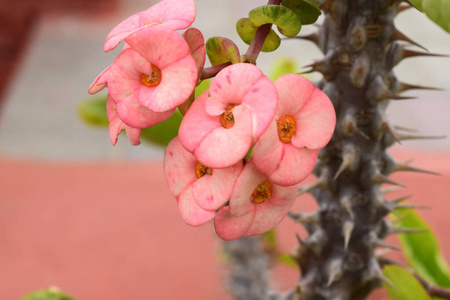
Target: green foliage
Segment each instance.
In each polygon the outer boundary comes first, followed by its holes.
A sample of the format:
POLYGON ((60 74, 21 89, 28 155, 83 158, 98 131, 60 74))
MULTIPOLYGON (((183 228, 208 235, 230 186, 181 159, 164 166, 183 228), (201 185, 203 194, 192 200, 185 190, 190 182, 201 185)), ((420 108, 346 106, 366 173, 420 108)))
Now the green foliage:
POLYGON ((217 65, 228 62, 235 63, 240 63, 240 54, 238 48, 233 41, 227 38, 221 37, 211 37, 206 43, 206 52, 210 61, 212 65, 217 65))
POLYGON ((252 24, 256 27, 258 27, 264 24, 271 23, 277 25, 280 33, 288 37, 294 37, 300 32, 302 24, 300 19, 293 11, 288 8, 284 6, 274 5, 267 5, 265 6, 261 6, 254 9, 249 12, 249 18, 252 24))
POLYGON ((208 90, 211 83, 211 79, 207 79, 207 80, 200 81, 202 82, 195 88, 195 98, 199 97, 201 94, 208 90))
POLYGON ((59 289, 55 288, 49 288, 49 289, 32 293, 21 299, 24 300, 73 300, 75 299, 71 297, 62 293, 59 289))
POLYGON ((278 255, 278 261, 282 263, 283 264, 293 267, 298 268, 298 264, 295 260, 290 254, 284 253, 278 255))
MULTIPOLYGON (((238 33, 241 38, 246 44, 250 44, 254 37, 256 33, 258 27, 256 27, 252 24, 248 18, 241 18, 236 24, 236 29, 238 33)), ((275 50, 280 46, 281 40, 274 30, 271 29, 265 40, 263 45, 261 51, 266 52, 271 52, 275 50)))
POLYGON ((391 282, 393 286, 385 282, 383 284, 387 291, 390 299, 395 300, 431 300, 428 294, 417 279, 406 270, 400 266, 392 265, 388 265, 383 270, 383 275, 391 282))
POLYGON ((320 9, 316 0, 283 0, 281 5, 285 6, 294 12, 300 19, 303 25, 315 23, 318 18, 321 14, 320 9))
POLYGON ((273 81, 282 76, 286 74, 299 72, 298 67, 294 59, 286 57, 278 57, 273 64, 272 67, 269 78, 273 81))
POLYGON ((410 209, 405 209, 401 211, 403 216, 397 221, 396 225, 401 227, 422 229, 426 232, 420 233, 404 233, 399 236, 403 251, 410 265, 416 273, 428 281, 439 286, 450 287, 450 281, 449 270, 445 261, 440 251, 438 242, 431 229, 417 213, 410 209))
POLYGON ((270 248, 275 249, 276 247, 276 238, 277 240, 275 229, 273 229, 264 233, 263 236, 267 244, 270 248))
POLYGON ((450 0, 410 0, 411 3, 419 10, 423 12, 434 22, 438 25, 445 30, 450 33, 450 0))
POLYGON ((142 129, 141 134, 141 139, 145 140, 164 147, 175 137, 178 135, 178 130, 181 123, 183 116, 177 109, 174 114, 168 119, 149 128, 142 129))
POLYGON ((95 127, 104 127, 109 125, 109 123, 106 111, 106 107, 107 95, 103 96, 98 96, 94 98, 91 97, 83 100, 78 103, 77 111, 80 118, 88 125, 95 127))

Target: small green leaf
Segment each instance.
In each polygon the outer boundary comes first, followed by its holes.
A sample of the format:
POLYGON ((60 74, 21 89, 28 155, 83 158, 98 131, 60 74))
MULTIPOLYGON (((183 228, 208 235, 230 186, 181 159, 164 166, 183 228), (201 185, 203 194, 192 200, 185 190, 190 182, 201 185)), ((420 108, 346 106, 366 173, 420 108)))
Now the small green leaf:
POLYGON ((109 123, 106 110, 106 103, 107 95, 103 96, 99 96, 94 98, 91 97, 83 100, 78 103, 77 109, 79 117, 87 124, 91 126, 98 127, 108 127, 109 123))
MULTIPOLYGON (((251 43, 256 33, 257 27, 253 26, 253 25, 248 18, 243 18, 238 21, 236 25, 236 29, 239 35, 243 41, 247 44, 251 43)), ((265 40, 263 45, 261 51, 266 52, 270 52, 276 50, 280 46, 281 40, 274 30, 271 29, 265 40)))
POLYGON ((249 18, 254 27, 258 27, 264 24, 271 23, 277 25, 280 33, 288 37, 294 37, 300 32, 302 24, 300 19, 293 11, 286 7, 277 5, 264 5, 266 6, 261 6, 254 9, 249 12, 249 18))
POLYGON ((278 257, 278 261, 286 265, 293 267, 298 267, 298 265, 294 258, 289 254, 283 253, 285 254, 280 254, 278 257))
POLYGON ((411 3, 419 10, 423 12, 434 22, 438 25, 445 30, 450 33, 450 0, 410 0, 411 3))
POLYGON ((141 138, 149 142, 165 147, 172 139, 178 135, 178 130, 181 123, 183 116, 177 109, 172 116, 168 119, 149 128, 142 129, 141 134, 141 138))
POLYGON ((275 249, 276 247, 276 235, 275 228, 264 233, 263 236, 267 244, 270 248, 275 249))
POLYGON ((383 275, 394 285, 392 286, 384 281, 383 284, 387 291, 390 299, 395 300, 431 300, 428 294, 417 279, 406 270, 399 266, 394 265, 390 265, 383 268, 383 275))
POLYGON ((238 47, 236 46, 234 42, 227 38, 221 37, 211 37, 206 43, 206 52, 210 61, 213 66, 228 62, 235 64, 240 62, 240 55, 238 47))
POLYGON ((211 79, 207 79, 207 80, 200 81, 202 82, 195 88, 195 98, 197 98, 203 93, 208 90, 211 83, 211 79))
POLYGON ((425 232, 421 233, 404 233, 399 236, 403 251, 410 265, 416 273, 431 283, 448 288, 450 287, 450 274, 446 263, 439 249, 439 245, 437 240, 431 229, 417 213, 410 209, 401 210, 402 216, 396 224, 398 226, 408 228, 424 229, 425 232))
POLYGON ((32 293, 21 299, 24 300, 73 300, 75 299, 71 297, 62 293, 61 292, 58 288, 49 288, 49 289, 32 293))
POLYGON ((320 9, 316 0, 283 0, 282 5, 292 10, 300 19, 303 25, 311 24, 315 23, 318 18, 321 14, 320 9))
POLYGON ((296 63, 292 58, 284 57, 280 57, 274 62, 269 78, 273 81, 282 76, 286 74, 293 73, 297 73, 299 72, 298 67, 296 63))

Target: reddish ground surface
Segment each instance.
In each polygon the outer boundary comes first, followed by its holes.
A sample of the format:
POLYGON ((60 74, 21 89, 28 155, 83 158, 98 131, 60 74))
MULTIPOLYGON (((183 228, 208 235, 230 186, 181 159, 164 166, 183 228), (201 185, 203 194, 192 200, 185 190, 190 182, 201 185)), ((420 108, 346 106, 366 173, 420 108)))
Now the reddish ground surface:
MULTIPOLYGON (((166 186, 161 163, 45 163, 1 158, 0 163, 0 276, 0 299, 17 299, 31 291, 55 285, 80 300, 167 299, 228 299, 225 287, 226 268, 220 261, 219 249, 220 241, 216 238, 211 223, 199 228, 192 228, 184 224, 178 214, 175 204, 166 186)), ((399 195, 414 194, 411 203, 430 205, 435 209, 420 212, 436 232, 446 256, 450 259, 450 237, 448 233, 450 226, 448 194, 450 179, 450 155, 431 153, 410 153, 402 152, 393 155, 404 160, 416 157, 414 165, 440 172, 443 176, 437 176, 408 173, 397 174, 392 178, 407 185, 406 190, 392 194, 392 199, 399 195)), ((297 281, 297 270, 284 266, 275 266, 273 275, 276 288, 287 289, 297 281)), ((294 226, 287 218, 280 226, 280 247, 288 253, 295 243, 294 232, 305 233, 299 228, 294 226)), ((315 207, 312 200, 307 196, 297 201, 296 209, 311 210, 315 207)), ((378 292, 370 299, 384 299, 383 293, 378 292)))

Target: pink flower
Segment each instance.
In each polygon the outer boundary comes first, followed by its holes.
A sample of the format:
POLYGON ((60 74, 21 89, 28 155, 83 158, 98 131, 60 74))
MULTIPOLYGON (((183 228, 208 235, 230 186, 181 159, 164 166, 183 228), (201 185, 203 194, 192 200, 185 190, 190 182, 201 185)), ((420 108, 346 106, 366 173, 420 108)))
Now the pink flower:
POLYGON ((95 94, 99 92, 108 85, 107 84, 109 70, 111 66, 108 66, 107 68, 100 73, 91 85, 88 90, 88 91, 91 95, 95 94))
POLYGON ((197 67, 186 42, 180 34, 161 27, 146 27, 126 37, 126 42, 131 47, 121 52, 109 69, 107 83, 109 91, 117 103, 124 101, 135 104, 140 103, 146 108, 154 112, 165 112, 174 109, 188 98, 194 90, 197 80, 197 67))
POLYGON ((154 26, 163 27, 174 31, 187 28, 191 25, 195 18, 196 12, 195 2, 192 0, 164 0, 143 11, 131 16, 119 24, 108 34, 104 47, 104 51, 109 51, 113 49, 121 42, 126 39, 129 35, 143 27, 150 26, 154 26))
POLYGON ((277 185, 270 181, 255 168, 255 165, 251 159, 244 167, 241 173, 237 179, 230 200, 230 205, 220 209, 215 218, 215 229, 220 238, 227 240, 234 240, 243 236, 248 236, 257 235, 268 231, 278 225, 287 214, 297 196, 297 190, 296 186, 284 187, 277 185))
POLYGON ((117 143, 118 136, 122 130, 126 129, 125 130, 131 144, 135 146, 140 145, 140 137, 141 129, 136 128, 126 125, 119 117, 116 110, 116 104, 108 93, 107 102, 107 115, 110 123, 109 126, 110 139, 113 146, 117 143))
POLYGON ((186 149, 195 155, 202 164, 215 168, 221 168, 231 166, 243 158, 268 126, 274 116, 277 104, 277 93, 271 81, 256 67, 250 64, 235 64, 222 70, 211 83, 209 91, 201 95, 192 105, 182 121, 179 131, 180 141, 186 149))
POLYGON ((326 145, 332 136, 336 122, 335 111, 329 98, 305 78, 296 74, 289 74, 281 77, 274 82, 279 96, 279 104, 273 121, 254 148, 253 155, 253 160, 257 169, 272 181, 279 185, 288 186, 296 184, 305 179, 311 172, 317 160, 318 150, 326 145))
POLYGON ((177 200, 179 212, 187 224, 194 226, 198 226, 214 218, 217 210, 224 205, 229 200, 234 183, 242 168, 242 162, 231 167, 222 169, 213 169, 203 165, 190 153, 184 149, 180 142, 178 136, 170 142, 165 151, 164 158, 164 169, 167 182, 171 192, 177 200))

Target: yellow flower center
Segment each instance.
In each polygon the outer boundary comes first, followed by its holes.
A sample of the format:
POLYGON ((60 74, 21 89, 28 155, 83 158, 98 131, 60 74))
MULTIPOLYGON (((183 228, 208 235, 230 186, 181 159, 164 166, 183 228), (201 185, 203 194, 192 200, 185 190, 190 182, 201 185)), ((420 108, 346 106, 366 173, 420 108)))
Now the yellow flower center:
POLYGON ((290 143, 293 136, 294 136, 296 129, 296 122, 295 120, 292 116, 288 115, 284 115, 278 122, 277 120, 278 134, 279 138, 281 142, 286 143, 290 143))
POLYGON ((224 113, 220 116, 220 120, 221 124, 224 128, 229 129, 233 127, 235 123, 234 116, 232 112, 232 109, 237 105, 229 105, 224 113))
POLYGON ((152 67, 152 71, 151 75, 148 75, 144 73, 141 74, 141 81, 145 86, 150 87, 154 87, 159 85, 162 79, 162 74, 160 69, 152 64, 151 67, 152 67))
POLYGON ((258 204, 260 204, 271 198, 272 191, 272 187, 271 183, 267 180, 263 182, 253 191, 252 196, 253 197, 252 202, 258 204))
POLYGON ((199 179, 205 175, 208 174, 208 175, 212 175, 213 173, 213 169, 205 166, 202 164, 198 162, 195 167, 195 173, 197 178, 199 179))

